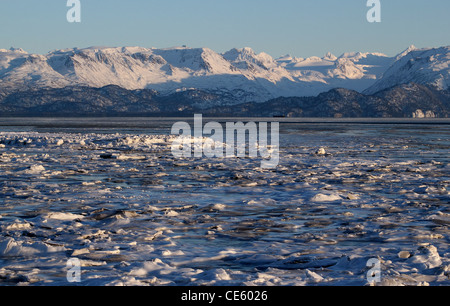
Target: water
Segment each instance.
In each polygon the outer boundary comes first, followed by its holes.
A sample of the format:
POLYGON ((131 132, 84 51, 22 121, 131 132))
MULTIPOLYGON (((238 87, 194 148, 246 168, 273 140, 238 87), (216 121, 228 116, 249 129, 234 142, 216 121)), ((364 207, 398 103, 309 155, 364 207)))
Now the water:
MULTIPOLYGON (((255 121, 280 120, 280 165, 275 169, 261 169, 257 158, 204 158, 174 159, 169 147, 174 138, 168 134, 175 121, 192 121, 192 118, 69 118, 47 119, 24 118, 20 119, 0 119, 0 161, 0 284, 66 285, 67 259, 74 257, 81 259, 82 284, 109 285, 333 285, 366 284, 367 260, 378 257, 382 262, 383 284, 414 284, 448 285, 449 260, 450 120, 384 120, 276 119, 258 118, 238 119, 255 121), (410 259, 398 257, 400 251, 410 251, 410 259), (326 155, 314 155, 318 148, 325 148, 326 155), (111 158, 101 158, 107 152, 111 158)), ((214 122, 238 121, 232 118, 213 118, 214 122)))

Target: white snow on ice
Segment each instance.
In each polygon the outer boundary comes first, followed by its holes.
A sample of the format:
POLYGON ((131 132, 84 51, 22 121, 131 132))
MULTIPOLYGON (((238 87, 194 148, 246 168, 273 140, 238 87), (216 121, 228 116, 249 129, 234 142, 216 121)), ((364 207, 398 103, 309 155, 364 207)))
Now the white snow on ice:
POLYGON ((450 266, 449 231, 450 168, 448 126, 399 126, 385 125, 351 126, 283 125, 280 137, 280 165, 274 170, 260 169, 258 160, 253 158, 206 158, 174 159, 169 146, 174 137, 164 134, 126 133, 118 130, 107 133, 44 131, 0 132, 0 276, 0 284, 45 285, 66 285, 66 261, 73 256, 81 260, 82 284, 107 285, 367 285, 368 259, 379 258, 382 270, 382 285, 449 285, 450 266), (327 154, 310 154, 321 148, 327 154))

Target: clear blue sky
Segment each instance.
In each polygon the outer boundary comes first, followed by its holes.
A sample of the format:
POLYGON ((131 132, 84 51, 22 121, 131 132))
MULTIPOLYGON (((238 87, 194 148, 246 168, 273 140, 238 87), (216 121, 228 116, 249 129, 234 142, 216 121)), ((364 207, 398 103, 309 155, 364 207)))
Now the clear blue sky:
POLYGON ((235 47, 250 47, 259 52, 264 51, 277 58, 288 53, 296 57, 322 56, 329 51, 336 55, 354 51, 376 51, 393 55, 413 44, 419 47, 433 47, 450 45, 450 0, 382 0, 382 22, 378 24, 368 23, 366 19, 366 0, 181 0, 82 0, 82 22, 78 24, 67 23, 67 0, 0 0, 0 48, 20 47, 30 52, 43 54, 55 49, 96 46, 136 46, 161 48, 185 45, 192 47, 208 47, 218 52, 223 52, 235 47))

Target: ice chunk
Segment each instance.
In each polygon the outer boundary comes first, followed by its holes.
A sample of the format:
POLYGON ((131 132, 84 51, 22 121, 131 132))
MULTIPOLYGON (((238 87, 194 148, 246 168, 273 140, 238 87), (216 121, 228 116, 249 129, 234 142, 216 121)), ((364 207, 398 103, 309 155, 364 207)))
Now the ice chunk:
POLYGON ((225 209, 226 207, 226 205, 218 203, 219 204, 215 204, 211 207, 215 210, 219 210, 220 211, 225 209))
POLYGON ((416 264, 422 269, 430 269, 438 267, 442 265, 442 261, 436 247, 432 245, 424 245, 426 246, 421 246, 409 260, 409 262, 416 264))
POLYGON ((173 210, 169 210, 167 211, 166 211, 165 215, 170 217, 174 217, 179 215, 180 214, 173 210))
POLYGON ((411 253, 407 251, 402 251, 398 253, 398 257, 402 259, 407 259, 411 257, 411 253))
POLYGON ((143 160, 147 158, 145 156, 131 155, 118 155, 116 158, 119 160, 143 160))
POLYGON ((22 241, 17 241, 11 238, 7 239, 7 240, 0 242, 0 256, 32 256, 36 254, 43 253, 51 253, 58 252, 67 250, 63 246, 51 245, 47 243, 40 242, 36 242, 32 244, 25 243, 22 241))
POLYGON ((316 283, 320 282, 324 280, 324 278, 318 274, 312 271, 308 270, 306 270, 306 274, 311 281, 316 283))
POLYGON ((319 148, 315 153, 315 154, 320 155, 325 155, 326 154, 326 150, 323 148, 319 148))
POLYGON ((24 230, 30 229, 32 226, 33 225, 27 222, 21 222, 20 220, 16 220, 15 222, 7 226, 6 229, 7 231, 24 230))
POLYGON ((25 171, 25 173, 30 174, 38 174, 46 170, 45 169, 42 165, 33 165, 31 166, 30 166, 28 170, 25 171))
POLYGON ((450 223, 450 214, 442 213, 444 212, 440 212, 436 215, 434 215, 427 218, 437 224, 444 225, 449 225, 450 223))
POLYGON ((332 202, 342 200, 342 198, 337 194, 317 194, 310 200, 313 202, 332 202))
POLYGON ((58 212, 53 212, 46 215, 45 218, 48 219, 63 221, 73 221, 78 219, 82 219, 85 217, 82 215, 74 214, 70 213, 58 212))

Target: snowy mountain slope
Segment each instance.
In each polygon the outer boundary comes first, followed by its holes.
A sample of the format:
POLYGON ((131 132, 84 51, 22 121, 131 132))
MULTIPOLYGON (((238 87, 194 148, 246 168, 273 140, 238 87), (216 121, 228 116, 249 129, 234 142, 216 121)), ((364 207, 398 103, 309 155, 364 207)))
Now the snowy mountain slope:
POLYGON ((110 85, 116 85, 128 90, 147 89, 157 90, 161 95, 168 95, 180 92, 198 90, 223 99, 215 99, 205 102, 204 108, 215 104, 230 105, 254 101, 261 102, 283 96, 314 96, 338 87, 361 92, 367 89, 377 91, 403 82, 432 83, 444 88, 450 84, 448 67, 450 46, 436 49, 417 50, 410 48, 396 57, 391 57, 378 53, 345 53, 338 57, 330 53, 322 57, 298 58, 287 56, 276 59, 265 53, 256 53, 250 48, 234 49, 221 54, 207 48, 195 48, 179 47, 164 49, 133 47, 93 47, 82 49, 77 48, 53 51, 45 55, 30 54, 20 49, 0 50, 0 94, 4 96, 9 93, 39 88, 63 88, 69 86, 81 86, 98 88, 110 85))
POLYGON ((365 91, 368 94, 372 94, 382 90, 402 84, 415 83, 432 86, 442 90, 446 89, 450 87, 450 46, 437 48, 416 49, 414 46, 412 46, 397 56, 394 64, 384 73, 383 77, 365 91))
POLYGON ((338 58, 329 52, 324 58, 314 57, 304 59, 300 58, 281 58, 280 62, 285 69, 289 70, 292 75, 296 77, 298 82, 324 82, 331 88, 335 88, 340 87, 354 90, 361 91, 372 85, 378 79, 382 76, 384 72, 395 60, 381 53, 358 53, 345 53, 338 58))
POLYGON ((62 87, 67 86, 71 83, 50 67, 45 56, 33 54, 29 54, 20 49, 14 49, 8 50, 0 49, 0 85, 4 91, 8 91, 20 89, 25 89, 35 87, 62 87))

